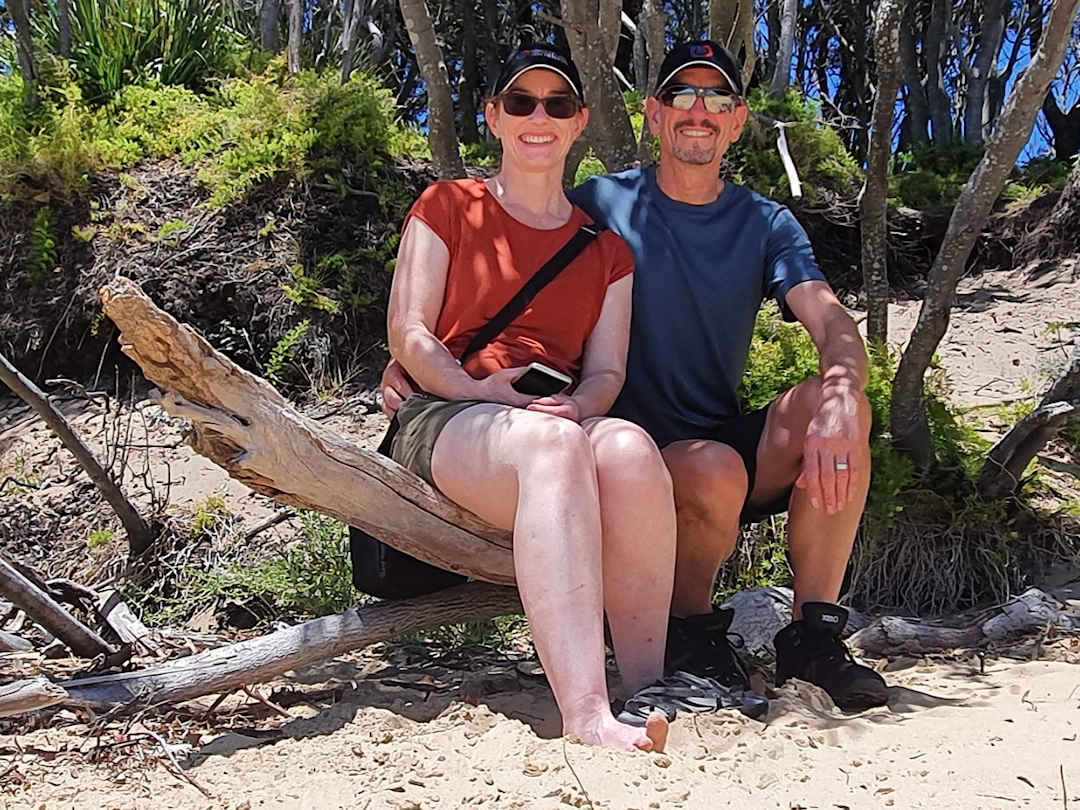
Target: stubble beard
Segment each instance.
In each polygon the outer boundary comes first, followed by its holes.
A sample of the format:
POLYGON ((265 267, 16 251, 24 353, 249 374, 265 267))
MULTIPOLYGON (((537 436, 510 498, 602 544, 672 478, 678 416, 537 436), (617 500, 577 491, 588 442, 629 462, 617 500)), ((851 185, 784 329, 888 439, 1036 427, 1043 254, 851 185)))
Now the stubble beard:
MULTIPOLYGON (((706 165, 712 163, 717 156, 718 144, 717 138, 713 140, 711 146, 686 146, 678 144, 678 134, 673 145, 672 156, 678 161, 692 165, 706 165)), ((708 129, 719 135, 719 129, 709 121, 697 122, 690 120, 678 122, 673 130, 678 133, 679 128, 686 125, 702 129, 708 129)))

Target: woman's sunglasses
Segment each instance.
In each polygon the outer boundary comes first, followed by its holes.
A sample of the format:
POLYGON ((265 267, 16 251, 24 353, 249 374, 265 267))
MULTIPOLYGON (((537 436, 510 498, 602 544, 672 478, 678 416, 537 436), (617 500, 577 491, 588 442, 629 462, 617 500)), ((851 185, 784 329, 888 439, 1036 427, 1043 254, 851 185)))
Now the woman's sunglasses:
POLYGON ((688 85, 672 85, 661 91, 659 98, 662 103, 679 111, 688 111, 693 107, 696 98, 701 98, 707 112, 715 114, 728 112, 736 108, 741 100, 739 96, 726 89, 710 87, 699 87, 688 85))
POLYGON ((504 111, 510 116, 528 116, 532 114, 538 104, 542 104, 547 115, 554 119, 569 119, 576 115, 581 106, 578 100, 572 96, 566 95, 554 95, 541 98, 525 93, 515 91, 506 93, 500 96, 504 111))

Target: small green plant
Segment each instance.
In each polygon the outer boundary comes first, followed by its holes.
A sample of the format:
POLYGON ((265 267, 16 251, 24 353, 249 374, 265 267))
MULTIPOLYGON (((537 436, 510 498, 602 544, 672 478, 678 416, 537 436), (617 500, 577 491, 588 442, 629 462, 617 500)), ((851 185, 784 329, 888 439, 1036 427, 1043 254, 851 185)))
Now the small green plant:
POLYGON ((310 326, 310 321, 306 319, 297 324, 285 333, 272 348, 270 356, 265 368, 265 375, 271 382, 279 382, 279 375, 284 365, 293 355, 306 334, 310 326))
POLYGON ((281 288, 287 298, 298 306, 305 306, 335 314, 340 311, 340 304, 334 299, 320 292, 322 274, 317 267, 314 274, 308 276, 302 264, 295 264, 289 269, 294 280, 290 283, 282 283, 281 288))
POLYGON ((32 284, 36 287, 42 287, 46 285, 56 265, 57 255, 52 210, 47 206, 38 210, 35 216, 30 236, 27 263, 27 273, 32 284))
POLYGON ((105 528, 99 528, 91 531, 88 537, 88 544, 91 549, 97 549, 109 544, 116 539, 116 535, 111 529, 105 528))
POLYGON ((158 237, 164 239, 174 234, 187 230, 191 227, 189 223, 183 220, 169 220, 163 223, 158 230, 158 237))
POLYGON ((199 501, 194 505, 188 531, 190 537, 194 539, 211 535, 224 523, 230 519, 231 515, 223 498, 218 495, 209 495, 199 501))

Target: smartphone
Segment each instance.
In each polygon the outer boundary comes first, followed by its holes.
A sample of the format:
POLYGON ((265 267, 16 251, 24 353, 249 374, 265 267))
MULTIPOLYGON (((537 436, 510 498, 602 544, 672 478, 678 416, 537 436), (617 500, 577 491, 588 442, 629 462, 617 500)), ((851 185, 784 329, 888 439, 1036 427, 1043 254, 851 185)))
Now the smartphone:
POLYGON ((573 381, 570 377, 541 363, 534 362, 512 382, 512 388, 521 393, 540 397, 559 393, 566 389, 573 381))

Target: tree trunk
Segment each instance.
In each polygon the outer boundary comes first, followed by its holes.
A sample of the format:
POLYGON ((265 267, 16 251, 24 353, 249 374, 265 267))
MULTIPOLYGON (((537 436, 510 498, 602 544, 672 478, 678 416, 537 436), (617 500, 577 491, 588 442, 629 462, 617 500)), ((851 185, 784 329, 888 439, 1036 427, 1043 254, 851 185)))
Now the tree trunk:
POLYGON ((775 66, 770 85, 770 96, 779 97, 783 95, 790 82, 791 65, 795 32, 797 21, 798 0, 782 0, 782 8, 780 20, 780 34, 775 66))
POLYGON ((71 51, 70 45, 71 37, 70 12, 70 0, 59 0, 57 8, 58 12, 59 34, 59 43, 60 55, 65 58, 70 57, 71 51))
POLYGON ((32 619, 59 639, 77 655, 88 659, 100 655, 109 655, 114 651, 99 635, 72 616, 51 598, 5 560, 0 557, 0 595, 21 609, 32 619))
POLYGON ((24 104, 29 109, 35 109, 40 104, 37 92, 37 85, 39 77, 33 54, 32 36, 26 0, 6 0, 15 28, 16 53, 24 88, 24 104))
POLYGON ((931 11, 925 29, 923 39, 926 64, 926 90, 932 126, 932 142, 939 146, 951 143, 953 135, 950 101, 944 86, 944 73, 948 59, 950 40, 950 22, 951 0, 932 0, 931 11))
POLYGON ((35 678, 30 680, 18 681, 0 686, 0 717, 11 716, 53 706, 62 702, 67 696, 67 692, 61 687, 43 678, 35 678))
POLYGON ((995 130, 988 141, 985 153, 962 191, 954 208, 945 237, 929 274, 926 294, 915 329, 901 359, 894 382, 891 410, 891 428, 894 444, 910 453, 918 467, 928 468, 933 460, 923 396, 923 379, 933 354, 947 330, 953 296, 973 246, 1021 150, 1029 137, 1036 113, 1043 101, 1050 82, 1061 63, 1065 46, 1080 0, 1054 0, 1043 37, 1027 68, 1016 82, 995 130))
MULTIPOLYGON (((665 49, 665 17, 662 3, 658 0, 643 0, 641 12, 639 16, 639 31, 647 57, 648 70, 644 80, 646 94, 652 91, 656 84, 665 49)), ((637 160, 643 164, 653 163, 651 146, 653 139, 647 120, 643 120, 638 146, 637 160)))
POLYGON ((459 11, 462 27, 462 52, 459 85, 458 89, 461 124, 460 130, 462 143, 473 144, 479 142, 477 94, 480 82, 480 74, 477 51, 479 46, 476 35, 476 14, 473 0, 459 0, 459 11))
POLYGON ((1062 111, 1052 89, 1049 90, 1042 106, 1045 117, 1052 133, 1055 158, 1063 161, 1073 159, 1080 151, 1080 98, 1075 102, 1067 113, 1062 111))
POLYGON ((997 500, 1015 494, 1021 483, 1021 477, 1030 462, 1057 433, 1066 422, 1080 417, 1080 335, 1077 335, 1069 363, 1034 411, 1024 416, 990 452, 980 471, 977 483, 977 490, 981 498, 988 501, 997 500))
POLYGON ((343 27, 340 41, 341 57, 340 84, 343 85, 349 81, 353 68, 360 19, 357 6, 359 0, 345 0, 343 10, 343 27))
POLYGON ((281 0, 263 0, 260 9, 259 16, 260 44, 263 49, 276 54, 281 49, 280 32, 280 24, 281 0))
POLYGON ((966 84, 966 93, 964 109, 964 140, 970 143, 982 143, 988 121, 987 112, 989 108, 987 101, 988 80, 997 57, 1005 27, 1006 6, 1003 0, 985 0, 982 6, 983 18, 976 52, 971 65, 965 68, 966 84))
POLYGON ((900 43, 900 54, 906 88, 905 105, 907 128, 907 135, 912 143, 926 143, 929 138, 928 130, 929 110, 925 86, 918 65, 914 32, 916 3, 907 3, 904 19, 899 31, 900 43))
POLYGON ((441 495, 421 479, 386 457, 362 448, 298 413, 269 383, 242 369, 209 346, 200 336, 157 308, 133 281, 118 277, 100 290, 105 312, 120 329, 122 350, 140 366, 147 379, 166 392, 161 404, 170 412, 193 423, 192 447, 249 487, 281 503, 319 511, 367 531, 392 546, 442 568, 498 584, 514 582, 511 538, 507 532, 496 530, 441 495))
POLYGON ((892 124, 896 95, 901 83, 899 30, 906 0, 881 0, 874 23, 874 55, 877 66, 878 84, 873 109, 865 180, 860 199, 861 241, 863 276, 867 300, 867 337, 870 344, 887 346, 887 328, 889 285, 887 267, 887 216, 888 166, 891 150, 892 124))
POLYGON ((585 99, 590 109, 590 119, 582 141, 593 148, 598 158, 609 172, 621 171, 634 163, 637 151, 631 124, 614 71, 614 59, 621 23, 621 3, 616 0, 562 0, 562 12, 565 32, 575 61, 580 71, 585 93, 585 99))
POLYGON ((464 176, 464 169, 458 149, 458 137, 455 129, 454 114, 447 69, 437 42, 433 25, 425 0, 399 0, 400 9, 427 89, 428 111, 428 139, 437 174, 442 180, 464 176))
POLYGON ((71 429, 62 415, 53 406, 44 393, 18 371, 4 356, 0 354, 0 380, 29 405, 56 434, 86 472, 101 494, 117 514, 127 534, 130 554, 135 558, 149 548, 154 538, 153 532, 87 447, 71 429))
POLYGON ((304 0, 287 0, 288 16, 288 69, 290 74, 295 75, 301 71, 301 51, 303 7, 304 0))

